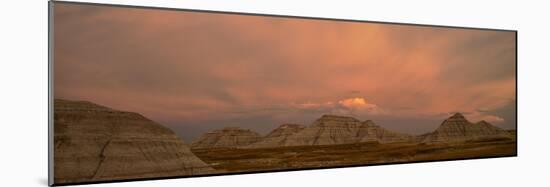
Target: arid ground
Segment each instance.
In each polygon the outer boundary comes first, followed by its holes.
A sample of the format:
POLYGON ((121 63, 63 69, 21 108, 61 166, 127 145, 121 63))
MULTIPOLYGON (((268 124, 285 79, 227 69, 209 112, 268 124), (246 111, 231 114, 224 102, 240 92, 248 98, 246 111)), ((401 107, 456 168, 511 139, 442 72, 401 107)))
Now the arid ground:
POLYGON ((262 171, 308 168, 320 168, 345 166, 368 165, 387 163, 401 163, 423 161, 429 161, 461 159, 487 157, 514 156, 517 154, 516 147, 516 141, 511 139, 492 139, 490 140, 484 140, 472 141, 456 144, 429 144, 407 143, 390 143, 386 144, 372 143, 362 143, 339 145, 315 146, 302 146, 271 148, 253 149, 238 149, 234 148, 218 149, 193 149, 192 151, 202 160, 220 172, 239 172, 262 171))

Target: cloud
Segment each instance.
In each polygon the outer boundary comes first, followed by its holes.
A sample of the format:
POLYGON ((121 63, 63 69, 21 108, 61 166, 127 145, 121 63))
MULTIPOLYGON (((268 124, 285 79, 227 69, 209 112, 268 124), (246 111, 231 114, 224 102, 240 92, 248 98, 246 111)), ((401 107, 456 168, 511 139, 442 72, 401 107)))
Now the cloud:
POLYGON ((342 106, 347 107, 345 108, 356 109, 373 108, 377 107, 376 105, 368 103, 367 102, 364 98, 350 98, 346 99, 338 101, 338 103, 342 106))
POLYGON ((313 102, 297 103, 293 103, 289 105, 289 106, 299 110, 306 111, 316 111, 319 115, 326 114, 332 114, 347 115, 356 116, 377 115, 381 115, 389 113, 377 105, 369 102, 365 98, 359 97, 353 97, 351 98, 347 98, 335 101, 328 101, 315 103, 313 102))
POLYGON ((481 119, 486 121, 490 123, 501 123, 505 121, 502 117, 500 117, 492 115, 486 115, 481 118, 481 119))
POLYGON ((495 115, 488 114, 484 112, 473 111, 471 112, 467 112, 463 113, 468 120, 473 123, 475 123, 483 120, 484 121, 488 122, 494 125, 497 125, 502 126, 506 121, 503 117, 495 115))
POLYGON ((341 106, 340 111, 346 112, 352 114, 378 115, 382 114, 386 114, 387 112, 376 105, 377 104, 370 103, 364 98, 356 97, 354 98, 349 98, 338 101, 339 106, 341 106))
MULTIPOLYGON (((361 116, 366 118, 383 116, 404 129, 415 129, 407 125, 440 120, 441 116, 433 115, 454 111, 475 112, 477 108, 479 114, 497 116, 504 119, 503 126, 515 127, 515 105, 506 105, 506 99, 515 99, 515 33, 484 30, 454 29, 435 27, 297 19, 275 17, 127 8, 70 4, 56 4, 54 19, 55 41, 54 96, 58 98, 92 101, 118 109, 138 112, 156 121, 169 122, 171 126, 190 124, 199 125, 211 121, 213 127, 223 121, 237 121, 246 117, 252 118, 258 129, 271 128, 260 123, 262 118, 267 122, 308 122, 325 113, 361 116), (434 116, 406 124, 403 120, 389 119, 414 119, 418 116, 434 116)), ((425 127, 419 127, 421 131, 433 130, 425 127)))
POLYGON ((484 108, 478 108, 477 111, 480 112, 486 112, 491 111, 487 108, 483 107, 484 108))
POLYGON ((307 110, 325 110, 333 108, 336 105, 332 102, 328 101, 329 102, 317 103, 310 102, 300 103, 291 103, 290 106, 298 109, 307 110))
POLYGON ((517 124, 516 123, 517 115, 516 117, 516 112, 517 108, 515 99, 506 99, 499 103, 499 104, 492 107, 483 107, 478 109, 477 112, 481 115, 486 116, 487 120, 486 121, 492 120, 493 122, 506 129, 515 129, 517 124))

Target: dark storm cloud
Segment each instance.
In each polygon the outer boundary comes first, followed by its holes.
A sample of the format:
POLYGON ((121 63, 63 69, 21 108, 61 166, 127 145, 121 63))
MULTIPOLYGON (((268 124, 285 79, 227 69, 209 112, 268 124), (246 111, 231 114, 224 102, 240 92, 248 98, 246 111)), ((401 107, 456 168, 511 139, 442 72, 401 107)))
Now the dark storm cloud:
POLYGON ((462 80, 466 86, 466 84, 480 84, 486 81, 497 81, 511 79, 515 79, 515 34, 511 32, 501 32, 482 31, 477 35, 467 36, 454 47, 450 49, 449 54, 458 58, 449 59, 447 68, 443 70, 445 74, 453 75, 448 77, 449 79, 462 80))
POLYGON ((241 126, 264 132, 281 123, 296 123, 309 124, 321 115, 329 113, 354 116, 361 119, 378 119, 380 123, 393 129, 414 133, 432 130, 437 121, 450 111, 463 111, 473 121, 492 118, 495 122, 510 121, 510 114, 502 111, 480 112, 480 108, 494 109, 505 107, 508 100, 515 98, 515 33, 478 30, 327 21, 175 11, 67 4, 56 4, 54 21, 55 97, 69 99, 90 101, 117 109, 138 112, 175 130, 182 136, 193 137, 210 129, 233 125, 241 126))
POLYGON ((505 105, 497 108, 491 109, 483 109, 477 110, 480 112, 484 114, 496 116, 503 118, 504 121, 500 124, 498 125, 502 128, 507 129, 516 129, 517 122, 516 109, 517 109, 516 100, 514 100, 510 99, 505 105))

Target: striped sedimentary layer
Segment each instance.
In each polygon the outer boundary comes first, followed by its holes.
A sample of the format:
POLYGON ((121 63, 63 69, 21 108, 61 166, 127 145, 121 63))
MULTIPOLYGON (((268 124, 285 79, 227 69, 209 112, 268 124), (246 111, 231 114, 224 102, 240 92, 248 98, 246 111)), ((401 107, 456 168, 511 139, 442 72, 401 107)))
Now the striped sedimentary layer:
POLYGON ((54 103, 54 179, 56 183, 67 183, 101 181, 123 179, 131 179, 208 174, 215 171, 193 154, 180 138, 170 130, 152 121, 137 113, 120 111, 115 110, 89 102, 81 101, 72 101, 56 99, 54 103))

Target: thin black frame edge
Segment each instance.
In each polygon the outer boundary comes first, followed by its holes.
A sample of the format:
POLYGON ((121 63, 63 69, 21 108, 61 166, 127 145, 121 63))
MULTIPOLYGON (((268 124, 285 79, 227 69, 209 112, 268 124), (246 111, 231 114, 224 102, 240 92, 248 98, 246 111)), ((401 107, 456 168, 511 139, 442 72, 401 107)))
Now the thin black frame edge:
POLYGON ((48 178, 47 182, 49 186, 55 185, 54 178, 54 152, 53 148, 54 144, 53 111, 53 61, 53 52, 54 42, 53 38, 54 34, 54 25, 53 21, 54 15, 54 1, 49 1, 47 5, 48 9, 48 33, 47 31, 48 39, 48 50, 47 54, 48 58, 48 79, 47 77, 48 85, 48 102, 47 100, 48 106, 48 113, 47 111, 48 119, 48 141, 47 139, 48 145, 48 178))
POLYGON ((411 23, 381 21, 361 20, 355 19, 333 18, 324 17, 302 16, 285 15, 275 14, 254 13, 250 12, 219 11, 219 10, 194 9, 182 8, 158 7, 150 6, 134 5, 112 4, 104 3, 82 2, 78 2, 59 0, 49 0, 54 3, 68 4, 85 5, 114 7, 123 8, 148 9, 162 10, 173 11, 183 11, 205 13, 223 14, 240 15, 256 16, 285 18, 306 19, 314 20, 337 21, 351 22, 368 23, 380 24, 403 25, 410 26, 431 27, 444 28, 465 29, 484 30, 491 31, 518 32, 514 29, 502 29, 492 28, 474 27, 462 26, 440 25, 429 24, 411 23))
POLYGON ((460 161, 485 159, 500 158, 513 158, 519 156, 518 125, 519 120, 518 89, 519 69, 518 60, 518 30, 514 29, 503 29, 461 26, 437 25, 380 21, 358 20, 353 19, 331 18, 285 15, 254 13, 207 10, 180 8, 157 7, 100 3, 86 2, 80 2, 49 0, 48 5, 48 158, 48 186, 59 186, 82 185, 130 182, 153 180, 180 179, 206 177, 224 176, 286 172, 349 168, 361 167, 382 166, 387 165, 428 163, 437 162, 460 161), (514 155, 498 156, 493 156, 470 158, 433 160, 391 163, 386 163, 359 165, 335 166, 328 167, 302 168, 279 170, 258 171, 200 175, 184 176, 176 176, 129 179, 84 182, 68 183, 55 183, 54 179, 53 122, 53 66, 54 60, 53 55, 54 37, 54 5, 59 3, 64 4, 102 6, 124 8, 149 9, 173 11, 181 11, 205 13, 241 15, 288 18, 318 20, 351 22, 383 24, 413 26, 458 29, 483 30, 489 31, 512 32, 515 34, 515 74, 516 80, 515 86, 516 122, 515 126, 516 134, 516 151, 514 155))
POLYGON ((517 157, 519 153, 519 141, 518 134, 519 116, 519 93, 519 85, 518 87, 519 79, 519 69, 518 54, 519 56, 518 49, 518 31, 516 30, 512 32, 516 33, 515 34, 515 71, 516 69, 515 76, 516 80, 515 81, 515 99, 516 109, 515 113, 516 119, 516 123, 515 127, 516 133, 516 154, 515 156, 517 157))

